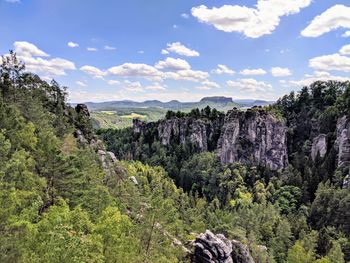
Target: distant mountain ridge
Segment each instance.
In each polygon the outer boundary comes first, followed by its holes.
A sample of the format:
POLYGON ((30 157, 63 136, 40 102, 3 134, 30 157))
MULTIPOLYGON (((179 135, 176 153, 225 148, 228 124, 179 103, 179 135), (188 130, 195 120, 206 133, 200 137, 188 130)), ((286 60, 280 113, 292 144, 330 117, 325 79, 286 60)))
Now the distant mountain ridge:
POLYGON ((226 111, 235 107, 242 108, 240 107, 245 107, 262 106, 271 104, 274 101, 256 100, 251 99, 241 100, 234 100, 230 97, 218 96, 214 96, 210 97, 203 97, 200 101, 196 102, 181 102, 177 100, 172 100, 168 102, 162 102, 158 100, 147 100, 143 102, 138 102, 130 100, 113 101, 101 102, 87 102, 85 103, 91 111, 111 110, 130 108, 161 108, 167 110, 180 110, 185 111, 190 110, 194 108, 203 108, 207 106, 223 111, 226 111))

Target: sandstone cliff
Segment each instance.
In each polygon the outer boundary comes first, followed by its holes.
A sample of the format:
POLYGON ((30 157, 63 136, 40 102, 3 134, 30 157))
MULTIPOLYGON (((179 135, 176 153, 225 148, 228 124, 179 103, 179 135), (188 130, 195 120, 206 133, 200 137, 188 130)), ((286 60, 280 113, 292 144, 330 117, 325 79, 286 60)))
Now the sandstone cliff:
POLYGON ((222 163, 224 164, 236 162, 248 163, 254 163, 266 166, 273 170, 278 170, 284 168, 288 165, 287 147, 286 140, 286 132, 287 128, 284 122, 278 119, 271 114, 263 110, 249 110, 245 112, 233 109, 224 116, 211 120, 204 118, 193 118, 189 117, 177 118, 175 117, 170 119, 158 121, 157 123, 147 123, 137 120, 134 121, 134 133, 139 134, 145 134, 152 129, 157 129, 155 139, 160 141, 164 145, 168 145, 172 143, 182 144, 189 143, 199 152, 208 151, 216 151, 218 154, 222 163))

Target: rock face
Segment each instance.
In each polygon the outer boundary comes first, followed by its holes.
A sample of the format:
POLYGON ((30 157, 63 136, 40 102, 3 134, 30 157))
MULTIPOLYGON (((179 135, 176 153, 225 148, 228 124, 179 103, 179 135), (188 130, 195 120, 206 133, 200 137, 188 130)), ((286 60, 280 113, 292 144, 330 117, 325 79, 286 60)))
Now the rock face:
POLYGON ((77 104, 75 108, 76 111, 79 115, 80 113, 86 116, 90 116, 90 114, 88 108, 86 104, 77 104))
POLYGON ((286 140, 286 125, 271 114, 261 110, 257 111, 250 111, 244 112, 236 110, 232 110, 227 113, 218 144, 218 150, 221 161, 224 164, 236 162, 240 162, 244 163, 251 162, 257 163, 268 167, 273 170, 284 168, 288 165, 287 147, 286 140))
POLYGON ((338 147, 338 167, 350 164, 350 122, 346 116, 345 116, 341 118, 340 118, 337 123, 337 134, 336 147, 338 147))
POLYGON ((254 163, 266 166, 273 170, 278 170, 286 167, 288 163, 286 136, 287 129, 285 123, 279 120, 271 114, 262 110, 249 110, 245 112, 233 109, 224 116, 219 117, 213 120, 187 117, 179 118, 174 117, 170 119, 158 121, 157 123, 147 123, 137 120, 134 121, 134 133, 139 134, 145 134, 152 129, 157 129, 157 139, 164 145, 169 145, 173 143, 182 144, 189 142, 198 152, 209 151, 217 151, 222 163, 224 164, 236 162, 247 163, 254 163))
POLYGON ((311 151, 311 157, 314 162, 318 154, 322 159, 326 154, 327 152, 327 137, 325 134, 321 134, 319 135, 313 139, 313 141, 311 151))
POLYGON ((206 232, 199 235, 193 243, 194 247, 194 251, 192 259, 192 262, 197 263, 254 263, 254 261, 250 254, 249 250, 246 246, 239 242, 235 240, 228 240, 224 235, 218 234, 216 235, 207 229, 206 232))
POLYGON ((190 142, 201 151, 208 151, 208 143, 207 145, 208 140, 206 124, 203 120, 197 120, 190 118, 174 118, 172 119, 163 121, 159 123, 158 128, 158 135, 160 140, 163 145, 169 145, 172 139, 176 140, 178 143, 183 144, 188 140, 190 142))

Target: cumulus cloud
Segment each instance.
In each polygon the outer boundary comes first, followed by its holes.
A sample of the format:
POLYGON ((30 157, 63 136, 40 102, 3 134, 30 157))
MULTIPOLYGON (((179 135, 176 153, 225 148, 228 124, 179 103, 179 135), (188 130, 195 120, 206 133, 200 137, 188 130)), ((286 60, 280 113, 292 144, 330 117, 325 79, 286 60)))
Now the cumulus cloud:
POLYGON ((289 70, 291 69, 278 67, 274 67, 272 68, 271 69, 271 74, 275 77, 285 77, 293 75, 291 74, 293 73, 289 70))
POLYGON ((86 49, 87 51, 94 52, 98 51, 98 49, 93 47, 87 47, 86 49))
POLYGON ((14 43, 14 50, 17 54, 18 58, 26 64, 26 69, 31 72, 52 76, 54 75, 57 76, 66 75, 66 70, 75 70, 76 68, 74 63, 68 60, 60 58, 44 59, 51 56, 45 52, 41 50, 33 44, 28 42, 22 41, 18 41, 14 43))
POLYGON ((128 81, 130 80, 125 80, 124 82, 125 86, 124 87, 127 91, 134 92, 144 92, 144 88, 143 90, 141 83, 138 81, 134 82, 128 81))
POLYGON ((169 51, 165 50, 167 49, 162 49, 161 54, 165 55, 169 54, 169 51))
POLYGON ((164 77, 169 79, 180 80, 185 80, 189 81, 198 82, 206 80, 209 76, 210 75, 206 72, 197 70, 186 69, 188 70, 181 70, 174 72, 164 72, 164 77))
POLYGON ((156 79, 160 80, 162 77, 162 72, 160 71, 156 68, 152 66, 146 64, 128 63, 124 63, 124 64, 113 67, 112 66, 109 70, 108 68, 108 73, 113 75, 125 77, 141 77, 151 79, 156 79))
POLYGON ((212 81, 206 80, 200 83, 203 85, 196 87, 196 89, 201 90, 210 90, 214 88, 220 88, 220 85, 217 83, 212 81))
POLYGON ((340 49, 339 53, 343 55, 350 55, 350 44, 344 46, 340 49))
POLYGON ((191 57, 196 57, 200 55, 199 52, 196 51, 189 48, 185 46, 179 42, 175 42, 173 43, 169 43, 167 44, 167 48, 166 50, 162 50, 162 54, 169 54, 170 51, 179 55, 191 57), (167 52, 169 53, 166 53, 167 52))
POLYGON ((344 28, 350 29, 350 7, 342 5, 334 5, 318 16, 314 18, 311 22, 301 33, 302 36, 307 37, 318 37, 333 30, 343 27, 344 28))
POLYGON ((271 84, 262 81, 258 81, 254 79, 248 78, 250 79, 239 79, 235 81, 231 80, 230 80, 226 82, 229 87, 236 88, 240 90, 240 91, 255 92, 264 92, 273 90, 271 84))
POLYGON ((212 70, 212 73, 219 74, 217 75, 226 74, 231 75, 235 74, 235 71, 226 66, 227 65, 218 64, 216 69, 212 70))
POLYGON ((177 58, 178 59, 168 57, 164 60, 158 62, 155 66, 158 69, 162 69, 175 70, 186 70, 191 68, 190 64, 185 60, 177 58))
POLYGON ((104 47, 105 50, 116 50, 116 48, 112 46, 106 45, 104 47))
POLYGON ((106 72, 101 70, 96 67, 87 65, 80 67, 81 72, 82 70, 83 72, 96 77, 96 76, 101 77, 105 76, 108 73, 106 72))
POLYGON ((317 81, 326 81, 330 80, 341 81, 350 81, 350 78, 346 77, 338 76, 334 76, 329 73, 330 72, 320 71, 315 71, 312 75, 307 74, 306 73, 305 78, 298 80, 282 81, 281 79, 280 83, 284 86, 291 87, 299 87, 308 86, 314 82, 317 81))
POLYGON ((79 47, 79 44, 74 42, 71 42, 71 41, 67 43, 67 46, 73 48, 79 47))
POLYGON ((345 38, 350 37, 350 31, 347 31, 343 33, 342 36, 343 37, 345 38))
POLYGON ((182 13, 181 16, 183 18, 188 19, 189 17, 190 16, 186 13, 182 13))
POLYGON ((153 83, 152 85, 145 86, 145 90, 158 91, 162 91, 167 89, 159 83, 155 82, 157 83, 153 83))
POLYGON ((107 83, 112 86, 113 85, 119 85, 120 83, 120 81, 116 80, 108 80, 107 83))
POLYGON ((350 72, 350 58, 346 56, 343 56, 339 54, 331 54, 333 55, 328 55, 316 57, 309 60, 309 66, 317 70, 328 71, 334 70, 337 71, 350 72))
POLYGON ((301 9, 310 5, 311 0, 296 0, 292 1, 280 0, 258 0, 255 8, 249 8, 245 6, 233 5, 224 5, 218 8, 217 7, 209 8, 204 5, 191 8, 192 15, 197 18, 201 22, 212 25, 219 30, 227 32, 237 32, 242 33, 246 36, 252 38, 258 38, 264 35, 272 33, 280 23, 280 18, 287 15, 299 13, 301 9))
POLYGON ((260 68, 258 69, 245 69, 241 71, 240 72, 241 75, 265 75, 267 72, 264 70, 260 68))
POLYGON ((81 81, 76 81, 76 84, 82 87, 86 87, 87 85, 85 82, 81 81))

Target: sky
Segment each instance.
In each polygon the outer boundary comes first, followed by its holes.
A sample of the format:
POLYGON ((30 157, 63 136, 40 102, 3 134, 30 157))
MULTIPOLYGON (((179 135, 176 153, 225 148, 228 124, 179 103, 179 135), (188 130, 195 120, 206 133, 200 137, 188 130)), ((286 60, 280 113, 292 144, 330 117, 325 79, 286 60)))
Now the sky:
POLYGON ((54 79, 67 88, 70 102, 125 100, 197 101, 206 96, 225 96, 237 99, 256 99, 275 100, 293 90, 297 91, 316 80, 350 80, 350 0, 160 0, 104 0, 0 0, 0 54, 6 54, 11 50, 15 51, 20 59, 26 63, 26 70, 37 74, 47 81, 54 79))

